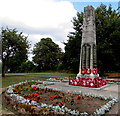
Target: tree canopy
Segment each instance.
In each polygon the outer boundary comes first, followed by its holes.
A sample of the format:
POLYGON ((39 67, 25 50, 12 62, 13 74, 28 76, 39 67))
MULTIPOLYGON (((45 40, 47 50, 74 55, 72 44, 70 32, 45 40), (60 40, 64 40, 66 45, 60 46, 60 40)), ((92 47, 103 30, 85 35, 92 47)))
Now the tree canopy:
POLYGON ((81 39, 82 34, 81 29, 83 18, 83 13, 79 14, 81 13, 77 13, 77 17, 74 17, 72 23, 73 21, 73 27, 75 31, 76 32, 70 32, 69 36, 68 34, 69 40, 68 39, 67 43, 63 43, 65 44, 65 48, 64 61, 64 65, 65 69, 66 69, 75 73, 78 73, 79 67, 80 53, 81 41, 82 37, 81 39))
POLYGON ((28 57, 27 55, 28 47, 29 49, 29 44, 27 40, 27 36, 26 38, 22 33, 23 32, 17 33, 19 32, 15 29, 7 29, 9 28, 3 29, 3 27, 1 32, 2 44, 2 75, 4 78, 6 70, 8 69, 12 70, 10 71, 13 72, 17 70, 21 64, 21 63, 26 61, 28 57))
MULTIPOLYGON (((98 63, 98 67, 101 72, 106 71, 104 72, 111 71, 120 71, 120 57, 119 53, 120 47, 120 20, 119 15, 116 10, 112 10, 111 4, 108 8, 105 5, 101 4, 100 7, 99 7, 95 9, 96 25, 96 31, 97 47, 97 51, 98 59, 97 57, 98 63), (111 65, 109 64, 112 63, 111 65)), ((76 32, 70 32, 69 36, 68 34, 69 39, 67 43, 65 43, 65 63, 64 63, 67 70, 74 71, 72 72, 78 73, 79 65, 79 57, 80 53, 81 41, 82 37, 81 26, 83 22, 83 13, 80 13, 78 12, 76 17, 73 18, 73 27, 75 31, 76 32)))
MULTIPOLYGON (((69 40, 65 43, 65 53, 61 52, 61 50, 57 44, 53 42, 51 38, 42 38, 39 42, 34 45, 33 52, 34 57, 32 62, 28 61, 28 57, 27 55, 29 47, 29 43, 26 36, 25 37, 21 31, 20 33, 15 29, 10 29, 6 28, 6 29, 1 28, 0 41, 0 48, 2 45, 2 49, 0 57, 2 60, 2 76, 5 76, 5 73, 9 68, 11 72, 21 72, 38 71, 57 70, 61 68, 69 71, 70 72, 78 73, 79 70, 80 54, 82 35, 82 29, 81 27, 83 23, 83 12, 79 13, 78 11, 76 18, 75 16, 72 21, 73 25, 74 32, 70 32, 68 35, 69 40)), ((100 72, 101 73, 112 71, 120 72, 120 56, 119 52, 120 48, 120 13, 115 10, 113 10, 111 5, 110 4, 108 8, 103 4, 102 4, 97 8, 95 9, 96 27, 97 52, 97 58, 98 68, 100 72)))
POLYGON ((120 20, 119 15, 116 10, 112 10, 111 4, 108 8, 105 5, 101 4, 101 6, 96 9, 96 27, 97 45, 98 62, 98 67, 102 72, 105 71, 105 72, 110 71, 120 71, 120 57, 119 53, 120 47, 120 20), (109 64, 112 63, 111 65, 109 64))
POLYGON ((58 45, 53 42, 51 38, 42 38, 40 42, 36 43, 33 50, 33 55, 36 55, 33 57, 33 61, 38 65, 39 71, 54 70, 54 69, 58 67, 55 67, 61 62, 62 54, 61 50, 58 45))

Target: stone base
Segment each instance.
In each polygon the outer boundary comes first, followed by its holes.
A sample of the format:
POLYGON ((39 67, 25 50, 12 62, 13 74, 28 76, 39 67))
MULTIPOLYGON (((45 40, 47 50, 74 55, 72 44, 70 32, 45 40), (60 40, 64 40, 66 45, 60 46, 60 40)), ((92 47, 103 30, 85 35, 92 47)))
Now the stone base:
POLYGON ((92 74, 84 74, 78 73, 76 77, 76 78, 79 77, 83 77, 90 78, 94 79, 95 77, 99 77, 99 74, 95 75, 91 73, 92 74))

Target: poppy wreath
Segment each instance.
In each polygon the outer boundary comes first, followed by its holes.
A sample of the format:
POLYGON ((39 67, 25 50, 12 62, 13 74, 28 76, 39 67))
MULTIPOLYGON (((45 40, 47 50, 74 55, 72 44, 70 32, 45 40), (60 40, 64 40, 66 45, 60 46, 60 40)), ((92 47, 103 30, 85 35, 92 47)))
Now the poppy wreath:
POLYGON ((95 67, 92 71, 93 74, 98 74, 98 69, 96 68, 95 67))
POLYGON ((100 80, 96 80, 95 85, 97 87, 101 87, 102 85, 102 81, 100 80))
POLYGON ((86 74, 91 74, 91 69, 89 68, 86 69, 86 74))
POLYGON ((75 79, 70 79, 69 81, 69 85, 73 85, 73 80, 75 79))
POLYGON ((90 85, 91 80, 92 82, 92 78, 88 78, 86 79, 86 83, 87 85, 85 86, 89 87, 90 85))
POLYGON ((89 83, 89 87, 95 87, 95 83, 94 85, 95 82, 91 80, 89 83))
POLYGON ((81 74, 85 74, 86 73, 86 69, 84 68, 81 69, 81 74))
POLYGON ((106 79, 102 79, 102 86, 106 85, 106 79))

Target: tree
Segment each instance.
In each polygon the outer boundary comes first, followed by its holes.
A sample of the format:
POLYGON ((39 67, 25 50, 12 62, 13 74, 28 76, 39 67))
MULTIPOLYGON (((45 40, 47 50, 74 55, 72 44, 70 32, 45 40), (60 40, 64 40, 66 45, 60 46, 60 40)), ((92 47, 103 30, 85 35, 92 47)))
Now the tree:
POLYGON ((120 23, 119 14, 115 11, 117 10, 112 10, 111 4, 107 9, 105 5, 101 4, 96 10, 96 27, 97 45, 98 62, 98 67, 102 73, 110 71, 120 71, 120 57, 119 53, 120 47, 120 23), (112 63, 112 65, 109 64, 112 63))
MULTIPOLYGON (((115 11, 117 10, 112 10, 111 4, 108 8, 104 5, 102 4, 95 10, 96 22, 96 30, 97 48, 97 53, 98 57, 97 59, 98 63, 98 67, 101 72, 106 71, 120 71, 120 57, 119 53, 120 47, 120 23, 119 14, 115 11), (111 66, 110 63, 110 62, 113 62, 111 66)), ((69 36, 69 39, 67 43, 65 43, 65 61, 67 64, 69 68, 69 70, 71 70, 78 73, 80 49, 81 41, 82 37, 81 28, 80 29, 82 22, 83 24, 82 18, 83 20, 83 13, 77 13, 77 17, 74 17, 73 20, 73 27, 75 31, 76 32, 70 32, 69 36)))
POLYGON ((27 59, 27 53, 29 46, 27 39, 27 37, 26 37, 21 33, 23 32, 17 33, 19 32, 15 29, 7 29, 9 28, 3 29, 3 27, 1 32, 2 44, 2 77, 5 77, 5 73, 7 69, 9 69, 13 72, 18 69, 18 68, 23 61, 24 63, 27 59))
POLYGON ((83 13, 79 14, 81 13, 77 13, 77 17, 74 17, 72 23, 73 21, 73 27, 75 31, 76 32, 70 32, 69 36, 68 34, 69 39, 66 44, 65 42, 64 45, 65 43, 65 47, 64 62, 64 66, 66 70, 71 71, 75 73, 78 73, 79 68, 80 52, 81 43, 82 35, 81 29, 83 18, 83 13))
POLYGON ((61 61, 62 54, 61 50, 58 45, 53 42, 51 38, 42 38, 40 42, 36 43, 33 50, 33 54, 36 56, 33 57, 33 61, 38 65, 39 70, 44 70, 42 71, 50 70, 54 70, 56 67, 61 61))
POLYGON ((28 61, 24 62, 20 65, 20 66, 18 71, 16 72, 23 72, 21 73, 25 72, 23 73, 34 72, 36 68, 36 66, 32 63, 34 62, 28 61))

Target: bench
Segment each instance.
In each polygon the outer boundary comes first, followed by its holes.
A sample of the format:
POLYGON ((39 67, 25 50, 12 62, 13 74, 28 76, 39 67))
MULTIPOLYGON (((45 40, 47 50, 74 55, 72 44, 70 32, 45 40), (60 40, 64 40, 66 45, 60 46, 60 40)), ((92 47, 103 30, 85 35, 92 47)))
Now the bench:
POLYGON ((108 78, 120 78, 120 73, 107 73, 108 78))

